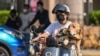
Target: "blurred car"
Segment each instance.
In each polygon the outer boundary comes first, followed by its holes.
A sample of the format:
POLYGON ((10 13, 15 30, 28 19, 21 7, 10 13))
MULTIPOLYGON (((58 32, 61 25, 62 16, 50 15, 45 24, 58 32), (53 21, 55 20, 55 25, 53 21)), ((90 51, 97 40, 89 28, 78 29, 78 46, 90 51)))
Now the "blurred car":
POLYGON ((27 51, 24 43, 23 42, 22 38, 24 37, 22 33, 12 28, 5 26, 0 26, 0 56, 26 56, 27 55, 27 51))

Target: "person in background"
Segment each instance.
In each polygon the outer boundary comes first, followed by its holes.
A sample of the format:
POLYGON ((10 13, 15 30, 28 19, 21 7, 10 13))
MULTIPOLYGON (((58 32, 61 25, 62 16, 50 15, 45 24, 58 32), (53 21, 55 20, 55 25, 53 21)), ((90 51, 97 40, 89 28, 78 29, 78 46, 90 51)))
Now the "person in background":
POLYGON ((24 33, 29 33, 30 31, 30 29, 29 28, 25 29, 25 27, 29 25, 29 23, 33 20, 35 13, 31 12, 30 9, 29 5, 28 4, 24 4, 23 10, 24 11, 19 14, 19 15, 22 21, 22 26, 20 27, 20 31, 22 31, 24 33))
POLYGON ((35 13, 31 11, 30 10, 30 6, 28 4, 24 4, 23 10, 19 15, 22 21, 22 27, 21 25, 20 30, 24 35, 25 37, 23 39, 25 42, 28 53, 27 55, 29 55, 29 47, 30 35, 30 28, 25 29, 25 27, 29 25, 29 23, 33 20, 35 13))
POLYGON ((17 11, 14 9, 13 8, 10 12, 10 14, 8 18, 6 23, 4 24, 7 26, 13 28, 17 30, 19 30, 19 29, 22 24, 22 22, 20 18, 17 14, 17 11))
MULTIPOLYGON (((24 30, 28 29, 29 28, 33 25, 35 25, 35 23, 38 19, 39 21, 39 25, 38 25, 41 30, 41 34, 44 30, 45 29, 50 25, 48 24, 50 24, 48 12, 47 10, 43 8, 43 2, 42 1, 38 1, 37 4, 37 11, 35 16, 31 22, 30 21, 29 26, 28 24, 24 30)), ((39 44, 37 44, 34 46, 35 52, 39 52, 39 44)), ((35 39, 35 36, 34 37, 35 39)))
POLYGON ((43 3, 44 2, 40 1, 38 2, 37 3, 37 12, 34 18, 30 24, 24 29, 26 29, 33 25, 38 19, 39 21, 40 27, 41 27, 43 31, 45 29, 49 26, 50 22, 48 12, 47 10, 43 8, 43 3))

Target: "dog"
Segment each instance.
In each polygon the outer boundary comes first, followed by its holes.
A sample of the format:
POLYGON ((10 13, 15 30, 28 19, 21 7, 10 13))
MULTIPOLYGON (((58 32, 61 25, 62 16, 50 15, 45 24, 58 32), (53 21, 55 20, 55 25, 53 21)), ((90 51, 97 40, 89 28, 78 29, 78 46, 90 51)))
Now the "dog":
MULTIPOLYGON (((71 23, 67 29, 63 29, 62 33, 63 32, 66 33, 66 38, 64 35, 62 39, 64 39, 63 44, 64 47, 69 48, 70 48, 72 44, 69 43, 71 43, 75 44, 76 48, 76 50, 77 56, 82 56, 82 54, 80 52, 80 47, 82 36, 82 32, 83 34, 82 28, 78 23, 74 22, 72 23, 71 23)), ((58 41, 60 38, 57 38, 58 41)))
POLYGON ((81 56, 80 51, 80 46, 82 38, 83 31, 82 30, 82 25, 81 27, 78 23, 74 22, 69 26, 68 31, 70 36, 71 34, 72 39, 76 40, 75 46, 76 44, 77 51, 76 51, 78 56, 81 56))
POLYGON ((96 29, 93 27, 89 27, 89 28, 84 26, 84 34, 83 32, 84 38, 82 40, 82 47, 85 49, 96 49, 98 46, 99 41, 98 43, 98 41, 99 39, 95 36, 96 32, 94 32, 98 30, 96 27, 96 29))

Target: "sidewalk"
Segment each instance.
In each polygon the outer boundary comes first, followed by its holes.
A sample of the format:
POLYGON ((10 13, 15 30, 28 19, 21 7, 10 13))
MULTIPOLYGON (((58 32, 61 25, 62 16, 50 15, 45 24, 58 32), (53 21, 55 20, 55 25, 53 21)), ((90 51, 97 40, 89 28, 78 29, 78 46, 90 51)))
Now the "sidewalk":
POLYGON ((83 55, 84 56, 100 56, 100 50, 81 50, 81 51, 83 55))

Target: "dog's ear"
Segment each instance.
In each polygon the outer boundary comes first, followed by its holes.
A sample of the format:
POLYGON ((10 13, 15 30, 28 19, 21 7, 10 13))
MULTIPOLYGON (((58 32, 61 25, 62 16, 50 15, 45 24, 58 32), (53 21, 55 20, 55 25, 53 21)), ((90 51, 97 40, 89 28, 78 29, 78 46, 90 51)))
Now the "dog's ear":
POLYGON ((80 34, 83 34, 83 28, 84 27, 80 26, 80 34))
POLYGON ((81 39, 82 39, 83 35, 83 28, 84 27, 80 26, 79 34, 81 39))
POLYGON ((73 24, 74 28, 75 26, 78 30, 79 28, 79 34, 82 34, 83 32, 83 28, 79 23, 75 22, 73 24))

